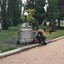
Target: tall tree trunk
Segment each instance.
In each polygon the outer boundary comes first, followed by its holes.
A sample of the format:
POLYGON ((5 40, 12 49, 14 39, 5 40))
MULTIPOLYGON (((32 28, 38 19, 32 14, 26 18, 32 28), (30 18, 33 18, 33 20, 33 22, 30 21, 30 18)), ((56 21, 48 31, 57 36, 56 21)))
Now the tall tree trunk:
POLYGON ((2 0, 1 7, 1 12, 2 24, 2 29, 8 29, 7 19, 6 8, 5 10, 6 4, 6 0, 2 0))
POLYGON ((8 0, 8 22, 9 26, 13 26, 13 18, 14 12, 13 14, 14 8, 14 0, 8 0))

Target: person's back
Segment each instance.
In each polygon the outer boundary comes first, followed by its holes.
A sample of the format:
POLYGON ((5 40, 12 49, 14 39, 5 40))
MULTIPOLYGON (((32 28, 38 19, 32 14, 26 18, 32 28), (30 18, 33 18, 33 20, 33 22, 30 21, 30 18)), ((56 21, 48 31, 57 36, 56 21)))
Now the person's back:
POLYGON ((36 37, 39 41, 41 43, 46 45, 48 43, 45 42, 46 36, 43 30, 38 29, 37 32, 38 32, 36 37))

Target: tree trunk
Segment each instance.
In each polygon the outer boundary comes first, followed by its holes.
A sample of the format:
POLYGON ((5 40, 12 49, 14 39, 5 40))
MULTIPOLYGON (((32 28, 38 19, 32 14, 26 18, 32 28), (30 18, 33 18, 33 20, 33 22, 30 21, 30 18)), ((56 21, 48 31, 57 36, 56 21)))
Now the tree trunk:
POLYGON ((5 7, 6 7, 6 1, 3 0, 3 3, 1 3, 1 11, 2 23, 2 29, 8 29, 7 19, 7 15, 5 7))

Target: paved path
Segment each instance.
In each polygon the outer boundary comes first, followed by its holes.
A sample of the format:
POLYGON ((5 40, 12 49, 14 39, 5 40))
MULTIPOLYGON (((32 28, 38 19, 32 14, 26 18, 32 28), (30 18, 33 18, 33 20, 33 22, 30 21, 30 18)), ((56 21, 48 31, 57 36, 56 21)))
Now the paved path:
MULTIPOLYGON (((16 47, 17 48, 26 46, 31 45, 36 43, 32 43, 22 44, 19 45, 15 42, 17 42, 17 39, 15 39, 13 40, 1 42, 0 43, 1 44, 12 46, 16 47)), ((47 38, 46 41, 47 41, 51 40, 47 38)))
POLYGON ((62 40, 59 40, 55 42, 50 43, 47 45, 34 48, 23 52, 20 52, 14 55, 9 56, 5 58, 1 58, 0 60, 0 64, 64 64, 64 39, 60 39, 62 40))
POLYGON ((13 40, 1 42, 0 43, 1 44, 12 46, 16 47, 17 48, 26 46, 31 45, 36 43, 29 43, 25 44, 27 43, 23 44, 19 44, 15 43, 17 42, 17 39, 15 39, 13 40))

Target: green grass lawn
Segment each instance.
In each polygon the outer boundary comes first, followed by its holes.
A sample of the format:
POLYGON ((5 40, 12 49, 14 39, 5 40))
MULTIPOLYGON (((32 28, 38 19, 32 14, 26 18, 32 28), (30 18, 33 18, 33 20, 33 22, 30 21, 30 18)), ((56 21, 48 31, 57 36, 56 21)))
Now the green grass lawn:
POLYGON ((9 30, 0 30, 0 42, 2 41, 13 40, 11 39, 16 39, 18 35, 19 27, 10 27, 9 30))
MULTIPOLYGON (((0 30, 0 42, 6 41, 14 39, 17 39, 18 35, 18 32, 20 28, 20 26, 16 26, 18 27, 10 27, 9 30, 0 30)), ((64 30, 56 30, 56 32, 52 32, 52 34, 49 34, 48 30, 47 29, 46 34, 48 39, 52 39, 62 36, 64 36, 64 30)), ((10 50, 15 49, 15 47, 4 45, 0 45, 0 51, 4 52, 10 50)), ((41 29, 43 29, 42 26, 41 29)))
POLYGON ((15 47, 10 46, 6 45, 2 45, 1 43, 0 48, 0 53, 11 50, 15 49, 15 47))
POLYGON ((56 32, 52 32, 50 35, 48 32, 46 32, 47 38, 52 39, 57 38, 61 36, 64 36, 64 30, 56 30, 56 32))
MULTIPOLYGON (((10 27, 9 30, 0 30, 0 42, 7 41, 14 39, 17 39, 18 35, 18 32, 20 27, 18 26, 16 27, 10 27)), ((7 46, 9 45, 4 45, 0 44, 0 53, 11 50, 16 48, 17 47, 7 46)))
MULTIPOLYGON (((18 37, 18 32, 20 28, 20 26, 16 26, 18 27, 10 27, 9 30, 0 30, 0 43, 2 41, 6 41, 14 39, 17 39, 18 37)), ((47 27, 46 26, 47 30, 45 31, 47 36, 49 39, 53 39, 64 35, 64 30, 56 30, 56 32, 52 32, 52 34, 49 34, 48 30, 49 31, 47 27)), ((40 28, 43 29, 42 25, 40 28)))

